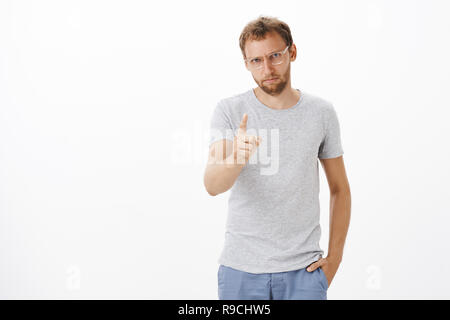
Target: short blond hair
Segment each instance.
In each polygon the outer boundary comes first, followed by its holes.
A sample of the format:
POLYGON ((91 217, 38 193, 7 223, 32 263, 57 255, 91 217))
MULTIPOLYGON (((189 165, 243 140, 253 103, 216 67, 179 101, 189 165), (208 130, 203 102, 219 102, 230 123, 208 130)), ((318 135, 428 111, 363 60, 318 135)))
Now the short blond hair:
POLYGON ((245 51, 245 45, 247 40, 261 40, 265 38, 267 33, 275 32, 279 34, 285 42, 287 46, 290 46, 290 52, 293 41, 290 29, 288 25, 284 22, 275 17, 265 16, 259 16, 258 18, 249 22, 244 28, 239 38, 239 45, 244 59, 246 58, 245 51))

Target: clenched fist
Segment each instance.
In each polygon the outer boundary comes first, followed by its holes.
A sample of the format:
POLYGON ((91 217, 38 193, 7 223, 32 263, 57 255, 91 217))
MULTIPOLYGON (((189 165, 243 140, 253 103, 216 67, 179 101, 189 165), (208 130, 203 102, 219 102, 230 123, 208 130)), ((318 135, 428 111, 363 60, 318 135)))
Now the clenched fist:
POLYGON ((245 164, 254 153, 261 142, 262 138, 258 136, 246 135, 247 126, 247 122, 248 116, 245 112, 241 121, 240 126, 238 130, 238 134, 234 137, 233 146, 233 158, 235 163, 240 164, 245 164))

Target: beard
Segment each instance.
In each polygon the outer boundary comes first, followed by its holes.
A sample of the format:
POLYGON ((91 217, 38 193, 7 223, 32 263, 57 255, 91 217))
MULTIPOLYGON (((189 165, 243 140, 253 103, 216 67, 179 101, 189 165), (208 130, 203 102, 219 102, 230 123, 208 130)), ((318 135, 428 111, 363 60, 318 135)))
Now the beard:
POLYGON ((267 78, 269 79, 273 77, 278 78, 277 81, 276 81, 272 83, 268 83, 263 81, 259 82, 253 77, 255 81, 261 89, 262 90, 269 95, 274 96, 276 96, 280 94, 285 89, 288 82, 288 80, 290 76, 290 63, 289 66, 285 74, 281 76, 274 75, 267 78))

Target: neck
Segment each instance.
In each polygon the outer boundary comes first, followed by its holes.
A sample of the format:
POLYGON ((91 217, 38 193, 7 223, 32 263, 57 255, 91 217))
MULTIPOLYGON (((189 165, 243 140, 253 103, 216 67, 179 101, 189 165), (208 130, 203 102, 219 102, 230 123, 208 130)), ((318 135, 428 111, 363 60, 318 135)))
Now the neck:
POLYGON ((275 109, 286 109, 291 107, 295 105, 299 101, 300 95, 299 91, 290 87, 286 86, 286 87, 279 95, 273 96, 268 94, 262 90, 258 87, 253 89, 256 97, 264 104, 269 107, 275 109))

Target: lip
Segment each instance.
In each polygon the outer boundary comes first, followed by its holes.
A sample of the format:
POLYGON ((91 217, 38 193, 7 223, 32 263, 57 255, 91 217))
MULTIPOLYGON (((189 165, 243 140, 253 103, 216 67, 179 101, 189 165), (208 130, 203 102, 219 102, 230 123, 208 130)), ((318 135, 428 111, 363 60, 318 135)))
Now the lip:
POLYGON ((273 78, 271 79, 266 80, 263 82, 269 82, 270 83, 276 81, 274 80, 278 80, 278 78, 273 78))

